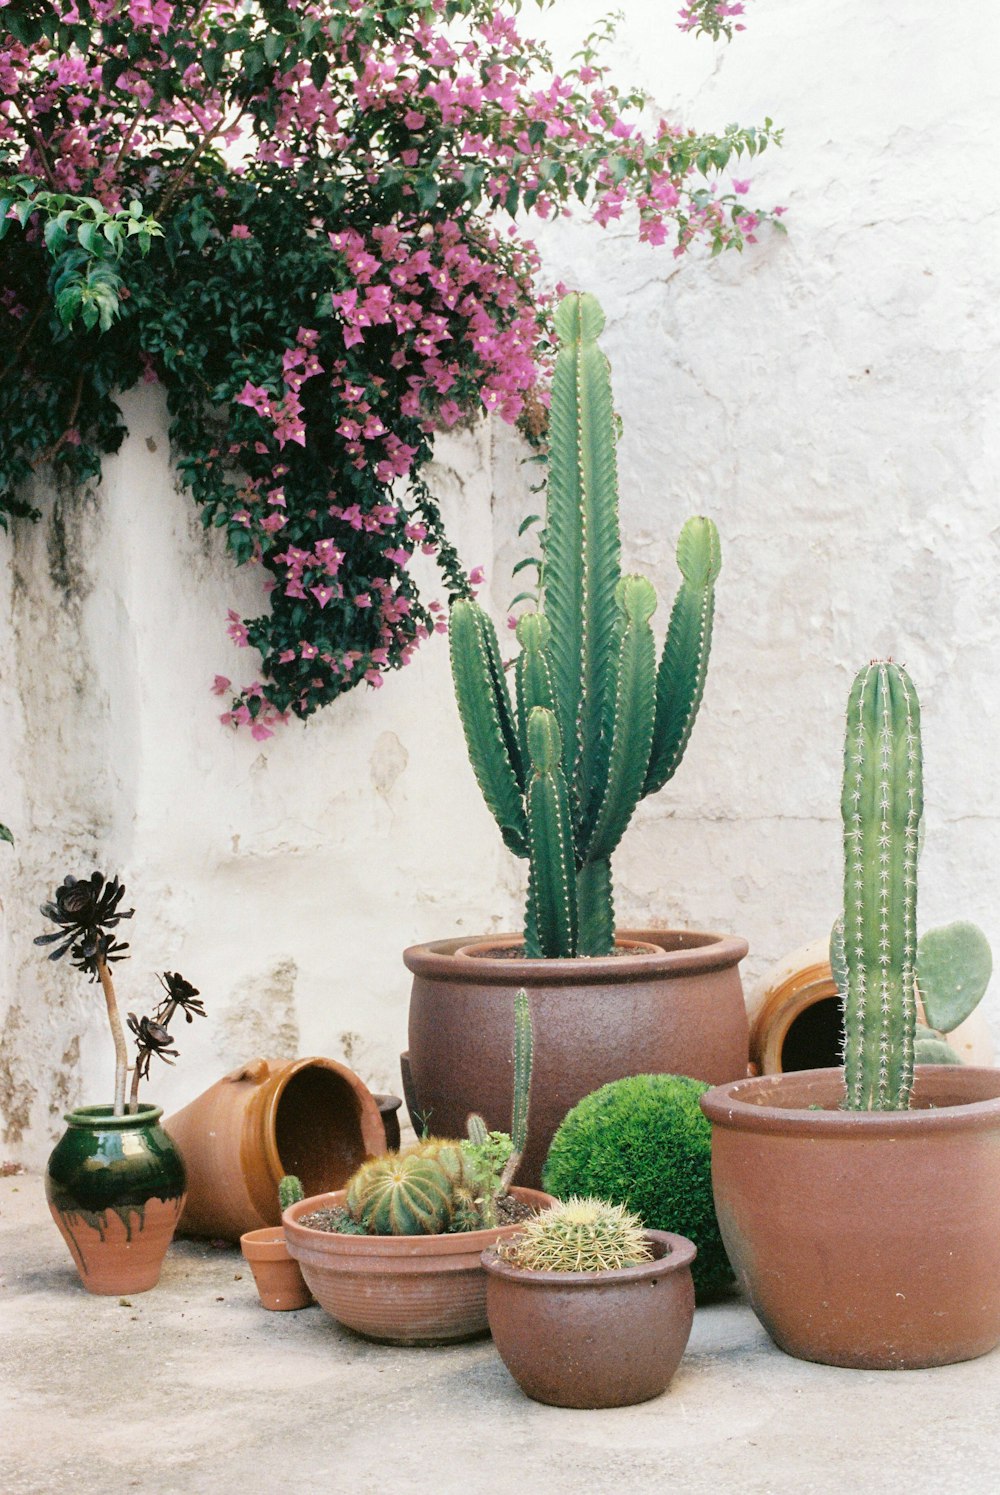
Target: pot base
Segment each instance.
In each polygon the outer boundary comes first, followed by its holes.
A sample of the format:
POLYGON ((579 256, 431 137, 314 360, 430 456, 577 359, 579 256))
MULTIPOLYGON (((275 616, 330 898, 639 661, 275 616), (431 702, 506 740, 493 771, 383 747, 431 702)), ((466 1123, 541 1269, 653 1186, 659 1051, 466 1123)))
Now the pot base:
POLYGON ((164 1200, 152 1198, 140 1205, 109 1209, 98 1213, 82 1210, 61 1210, 50 1202, 50 1212, 71 1253, 84 1288, 92 1294, 110 1296, 141 1293, 153 1289, 159 1280, 165 1255, 175 1231, 184 1203, 183 1197, 164 1200))

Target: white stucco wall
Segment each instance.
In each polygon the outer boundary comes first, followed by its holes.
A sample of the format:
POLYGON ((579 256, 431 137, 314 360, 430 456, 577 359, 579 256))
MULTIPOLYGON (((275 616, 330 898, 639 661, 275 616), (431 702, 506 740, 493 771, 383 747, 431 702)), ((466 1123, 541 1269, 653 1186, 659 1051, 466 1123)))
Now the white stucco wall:
MULTIPOLYGON (((928 831, 921 878, 922 924, 965 915, 981 922, 999 949, 1000 519, 997 508, 1000 268, 991 137, 999 105, 997 16, 987 6, 944 9, 934 0, 751 0, 747 31, 730 47, 681 37, 663 0, 624 0, 616 71, 648 88, 663 109, 701 127, 772 117, 786 127, 786 146, 752 168, 754 199, 788 205, 789 238, 768 235, 744 255, 701 264, 637 246, 628 229, 557 223, 537 235, 554 278, 599 292, 609 317, 606 341, 625 427, 620 473, 626 562, 656 581, 661 634, 674 584, 673 539, 688 512, 712 513, 724 541, 715 649, 705 702, 688 755, 672 786, 642 806, 615 862, 620 923, 650 920, 743 932, 751 940, 748 987, 781 955, 827 928, 838 906, 841 718, 851 674, 872 653, 905 660, 923 697, 928 831)), ((210 679, 251 665, 224 637, 226 607, 257 611, 257 576, 234 571, 171 478, 159 395, 145 390, 126 401, 131 437, 96 494, 36 495, 46 519, 0 541, 0 815, 18 835, 16 852, 0 847, 5 954, 0 1000, 0 1155, 40 1162, 68 1104, 106 1097, 112 1068, 100 996, 68 970, 37 958, 38 904, 65 869, 120 871, 137 908, 120 985, 126 1010, 149 1006, 153 969, 180 969, 204 991, 210 1020, 183 1030, 180 1066, 159 1071, 148 1093, 172 1108, 255 1052, 345 1055, 376 1088, 399 1088, 394 1059, 405 1040, 407 981, 398 952, 413 940, 512 926, 518 917, 522 868, 504 853, 466 764, 441 638, 379 692, 359 693, 262 745, 222 729, 210 679)), ((529 505, 516 437, 487 426, 440 442, 435 480, 465 560, 486 565, 499 621, 512 594, 517 524, 529 505)), ((604 4, 565 0, 540 20, 564 59, 604 4)))

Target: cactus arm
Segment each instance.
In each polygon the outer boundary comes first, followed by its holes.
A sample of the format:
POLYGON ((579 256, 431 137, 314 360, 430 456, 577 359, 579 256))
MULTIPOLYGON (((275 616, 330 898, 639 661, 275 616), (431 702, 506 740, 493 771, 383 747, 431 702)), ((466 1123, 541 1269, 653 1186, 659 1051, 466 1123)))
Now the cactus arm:
POLYGON ((560 345, 552 387, 544 586, 545 610, 552 625, 551 653, 559 724, 563 739, 564 763, 570 781, 588 787, 592 779, 593 757, 599 742, 604 699, 611 667, 611 641, 615 618, 614 594, 620 571, 614 419, 608 363, 596 340, 604 325, 603 313, 592 295, 567 296, 556 313, 555 328, 560 345))
POLYGON ((527 721, 532 709, 539 705, 555 711, 555 695, 553 686, 551 664, 547 647, 551 634, 551 627, 542 613, 527 613, 518 621, 516 635, 522 651, 517 661, 515 677, 517 729, 522 760, 526 765, 529 761, 527 745, 527 721))
POLYGON ((585 860, 607 860, 616 848, 640 798, 647 769, 654 722, 655 647, 649 621, 657 603, 652 585, 642 577, 628 576, 620 582, 617 593, 625 619, 615 677, 615 705, 603 795, 584 851, 585 860))
POLYGON ((614 952, 614 908, 610 860, 602 859, 585 862, 577 874, 578 950, 581 955, 592 956, 608 955, 614 952))
POLYGON ((534 1053, 533 1029, 529 1002, 526 990, 522 988, 515 997, 515 1038, 513 1056, 513 1097, 511 1131, 512 1150, 501 1174, 500 1193, 506 1192, 521 1162, 527 1142, 530 1095, 534 1053))
POLYGON ((677 556, 682 575, 682 584, 675 598, 656 683, 656 712, 652 749, 642 796, 658 791, 671 778, 680 763, 689 740, 704 691, 712 636, 715 584, 721 565, 721 551, 717 529, 710 519, 696 516, 685 523, 678 541, 677 556))
POLYGON ((541 958, 542 954, 539 942, 532 867, 529 859, 528 879, 525 904, 524 939, 524 953, 526 958, 541 958))
POLYGON ((470 759, 481 791, 500 828, 505 844, 518 856, 528 855, 527 827, 518 772, 521 758, 512 759, 511 744, 517 751, 516 736, 503 670, 498 670, 498 652, 491 622, 475 603, 459 599, 452 604, 450 628, 452 668, 456 694, 470 759))
POLYGON ((900 666, 880 660, 859 672, 849 699, 842 812, 844 820, 845 878, 844 953, 846 975, 845 1032, 846 1105, 850 1109, 905 1110, 912 1090, 916 1017, 916 871, 919 823, 922 812, 919 707, 912 683, 900 666))
POLYGON ((528 789, 528 824, 532 886, 538 944, 542 957, 568 957, 576 954, 577 930, 574 856, 568 790, 561 764, 562 747, 557 720, 553 711, 538 707, 531 712, 528 722, 528 742, 533 772, 528 789))

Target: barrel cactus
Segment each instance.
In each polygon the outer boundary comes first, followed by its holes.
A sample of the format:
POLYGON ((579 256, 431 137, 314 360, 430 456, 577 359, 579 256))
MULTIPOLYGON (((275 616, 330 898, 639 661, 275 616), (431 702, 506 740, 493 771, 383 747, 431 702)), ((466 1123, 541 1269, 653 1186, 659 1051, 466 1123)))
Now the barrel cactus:
POLYGON ((389 1154, 366 1163, 354 1174, 347 1187, 345 1205, 352 1217, 372 1235, 414 1235, 443 1233, 451 1227, 454 1218, 456 1182, 461 1173, 460 1155, 457 1148, 443 1145, 435 1149, 404 1154, 389 1154))
POLYGON ((610 861, 639 800, 670 780, 683 756, 703 694, 711 640, 715 583, 721 565, 718 534, 712 520, 696 516, 683 525, 676 552, 682 577, 658 668, 650 619, 656 607, 655 589, 640 575, 621 576, 614 416, 609 367, 597 341, 605 320, 594 296, 574 294, 561 301, 554 324, 559 344, 551 398, 547 511, 539 609, 520 618, 512 700, 493 623, 474 601, 456 599, 450 612, 451 654, 456 693, 472 766, 508 849, 530 861, 524 947, 530 957, 605 955, 614 949, 614 913, 610 861))
POLYGON ((594 1198, 581 1198, 574 1196, 544 1212, 526 1224, 522 1231, 510 1241, 499 1246, 499 1254, 512 1264, 529 1270, 574 1272, 587 1272, 616 1270, 650 1260, 652 1256, 640 1218, 619 1204, 613 1204, 594 1198))

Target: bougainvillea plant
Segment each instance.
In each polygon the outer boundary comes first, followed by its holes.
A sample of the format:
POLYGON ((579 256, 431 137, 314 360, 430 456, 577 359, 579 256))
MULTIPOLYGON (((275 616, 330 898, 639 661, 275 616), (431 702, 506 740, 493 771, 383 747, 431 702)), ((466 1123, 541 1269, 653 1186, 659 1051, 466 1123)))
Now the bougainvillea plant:
MULTIPOLYGON (((717 252, 747 243, 766 214, 747 207, 746 182, 709 180, 776 138, 771 123, 701 136, 661 119, 642 133, 643 96, 614 86, 600 57, 611 28, 603 24, 560 75, 543 47, 520 33, 521 0, 175 0, 0 0, 0 515, 34 516, 26 480, 44 464, 77 485, 96 476, 125 433, 115 395, 147 379, 165 387, 177 464, 206 525, 221 528, 234 561, 263 568, 269 607, 257 618, 229 612, 230 637, 261 655, 260 679, 237 690, 220 674, 214 688, 232 702, 222 718, 264 737, 289 714, 302 718, 363 681, 377 687, 433 630, 444 631, 444 603, 421 597, 410 567, 418 549, 435 556, 449 597, 470 594, 480 575, 463 571, 423 477, 435 433, 486 409, 542 432, 549 304, 539 287, 539 260, 513 215, 548 217, 585 203, 601 225, 631 213, 640 239, 683 253, 700 240, 717 252)), ((694 0, 681 12, 681 29, 730 35, 743 6, 694 0)))
MULTIPOLYGON (((37 946, 53 946, 47 957, 56 961, 69 954, 71 965, 102 986, 116 1055, 116 1071, 113 1116, 126 1114, 125 1091, 129 1068, 127 1046, 110 967, 128 956, 128 943, 117 939, 117 926, 124 920, 133 918, 134 910, 121 908, 126 890, 117 877, 109 881, 97 870, 86 880, 67 875, 56 889, 52 901, 42 905, 41 912, 57 929, 34 938, 37 946)), ((155 1054, 170 1064, 177 1055, 168 1026, 179 1010, 189 1022, 205 1013, 198 990, 176 972, 165 972, 159 978, 166 994, 147 1018, 128 1013, 128 1025, 134 1036, 137 1050, 127 1113, 138 1111, 138 1085, 148 1074, 151 1057, 155 1054)))

